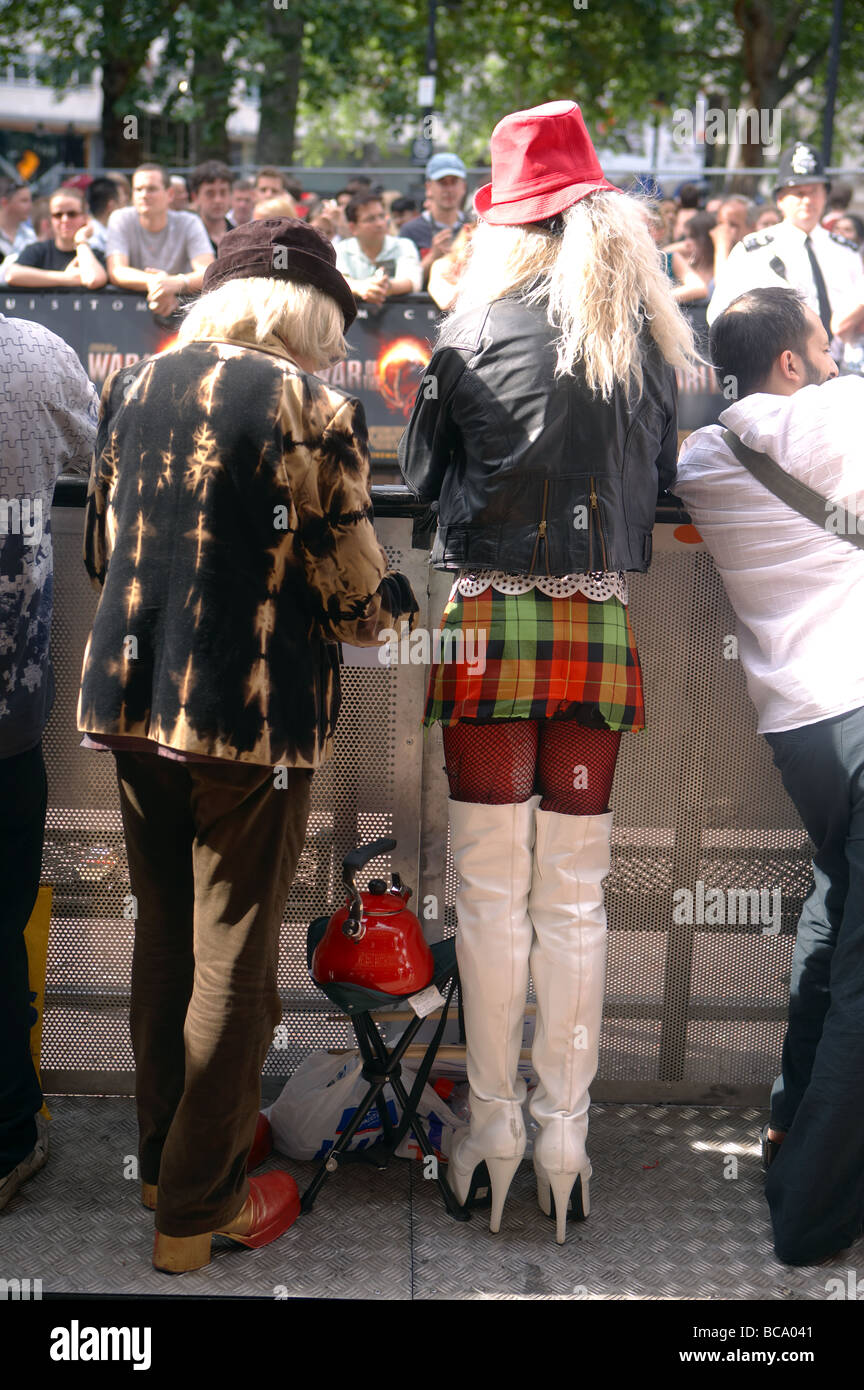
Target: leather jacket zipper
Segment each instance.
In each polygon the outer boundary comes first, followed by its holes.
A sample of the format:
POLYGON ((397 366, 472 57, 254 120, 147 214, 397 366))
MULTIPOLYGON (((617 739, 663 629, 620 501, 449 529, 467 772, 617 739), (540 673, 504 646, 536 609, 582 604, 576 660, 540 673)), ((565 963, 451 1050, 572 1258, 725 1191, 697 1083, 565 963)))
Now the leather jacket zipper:
POLYGON ((595 518, 599 537, 604 572, 608 569, 606 546, 596 489, 595 477, 591 476, 590 481, 590 500, 592 520, 592 525, 589 534, 589 567, 593 567, 593 548, 591 540, 595 518))
POLYGON ((538 526, 538 530, 529 570, 529 574, 533 574, 535 566, 539 544, 541 539, 543 540, 545 565, 547 575, 550 574, 549 563, 546 512, 548 497, 548 478, 544 482, 544 488, 541 519, 538 526))

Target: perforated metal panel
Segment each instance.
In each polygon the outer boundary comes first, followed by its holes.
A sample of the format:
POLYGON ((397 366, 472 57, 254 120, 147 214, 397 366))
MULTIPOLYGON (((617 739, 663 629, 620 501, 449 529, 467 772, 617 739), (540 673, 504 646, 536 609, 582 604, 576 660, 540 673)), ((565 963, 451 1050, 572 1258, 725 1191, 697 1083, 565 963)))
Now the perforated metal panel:
MULTIPOLYGON (((608 994, 596 1095, 638 1099, 703 1098, 707 1088, 765 1087, 778 1065, 794 926, 809 882, 808 843, 756 727, 739 662, 728 655, 735 622, 712 563, 704 548, 679 545, 662 525, 655 534, 655 559, 649 576, 631 576, 631 616, 646 677, 648 730, 624 737, 613 794, 613 869, 607 884, 610 931, 608 994), (676 923, 676 894, 700 883, 724 891, 780 892, 780 921, 676 923)), ((127 1090, 133 1065, 126 1018, 133 932, 125 855, 112 756, 81 750, 74 717, 81 658, 96 602, 80 560, 81 512, 54 509, 55 585, 54 654, 58 697, 45 739, 49 800, 43 880, 54 885, 43 1057, 47 1087, 82 1090, 127 1090)), ((309 833, 281 930, 279 981, 286 1013, 264 1070, 271 1077, 288 1075, 312 1048, 350 1045, 350 1029, 310 982, 305 964, 305 928, 338 898, 342 855, 359 841, 394 832, 400 842, 392 864, 415 886, 430 940, 455 931, 455 878, 447 844, 445 780, 440 732, 419 730, 427 668, 408 664, 389 669, 375 663, 345 668, 336 757, 314 779, 309 833)), ((436 623, 451 580, 427 571, 425 552, 410 549, 411 521, 381 521, 377 527, 391 563, 409 575, 436 623)), ((369 869, 390 870, 383 859, 369 869)))

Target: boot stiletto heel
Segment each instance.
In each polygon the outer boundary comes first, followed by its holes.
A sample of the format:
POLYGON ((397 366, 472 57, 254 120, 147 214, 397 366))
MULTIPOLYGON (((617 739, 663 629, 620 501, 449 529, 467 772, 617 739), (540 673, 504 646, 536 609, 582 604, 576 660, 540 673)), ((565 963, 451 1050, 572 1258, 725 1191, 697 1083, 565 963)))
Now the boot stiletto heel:
POLYGON ((552 1201, 554 1197, 554 1214, 556 1222, 556 1239, 558 1244, 565 1244, 567 1220, 580 1221, 586 1220, 590 1212, 589 1182, 590 1172, 575 1174, 566 1172, 549 1174, 535 1164, 539 1207, 548 1218, 553 1215, 552 1201))
POLYGON ((513 1178, 521 1162, 521 1156, 510 1158, 486 1158, 486 1164, 489 1174, 492 1200, 489 1229, 493 1233, 499 1233, 504 1204, 513 1178))
POLYGON ((490 1231, 497 1234, 500 1229, 503 1208, 514 1176, 521 1162, 521 1154, 508 1158, 487 1158, 477 1163, 473 1168, 462 1168, 451 1156, 448 1178, 452 1191, 461 1205, 470 1209, 490 1208, 490 1231))
POLYGON ((491 1182, 485 1161, 478 1162, 466 1182, 464 1171, 453 1168, 452 1157, 448 1166, 448 1182, 460 1205, 470 1210, 490 1208, 491 1202, 491 1182))
POLYGON ((535 935, 530 964, 538 1003, 532 1062, 539 1082, 531 1101, 531 1112, 540 1127, 533 1147, 540 1208, 550 1216, 554 1197, 557 1242, 565 1241, 567 1219, 584 1220, 589 1212, 588 1185, 592 1170, 586 1151, 590 1084, 596 1072, 603 1002, 606 949, 606 919, 602 886, 610 865, 611 815, 579 817, 538 810, 534 873, 529 904, 535 935))

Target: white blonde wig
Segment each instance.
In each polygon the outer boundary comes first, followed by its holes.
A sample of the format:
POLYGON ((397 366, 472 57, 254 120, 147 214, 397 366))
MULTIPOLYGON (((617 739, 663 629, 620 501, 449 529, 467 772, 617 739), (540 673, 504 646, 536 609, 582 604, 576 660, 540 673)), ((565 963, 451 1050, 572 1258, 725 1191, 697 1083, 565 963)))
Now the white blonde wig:
POLYGON ((572 375, 579 364, 590 389, 608 401, 616 384, 638 397, 643 390, 642 353, 639 336, 644 320, 666 362, 685 369, 698 360, 690 324, 678 308, 660 254, 650 232, 643 202, 629 195, 601 191, 584 198, 562 214, 563 233, 555 234, 541 226, 495 226, 481 221, 473 238, 470 257, 453 313, 459 313, 518 291, 525 303, 546 304, 549 323, 558 330, 556 377, 572 375))
POLYGON ((204 339, 227 338, 260 344, 273 335, 282 339, 290 351, 316 364, 316 370, 324 368, 346 356, 347 348, 343 335, 343 313, 335 300, 313 286, 259 276, 231 280, 212 291, 202 294, 189 308, 178 334, 178 342, 183 343, 204 339))

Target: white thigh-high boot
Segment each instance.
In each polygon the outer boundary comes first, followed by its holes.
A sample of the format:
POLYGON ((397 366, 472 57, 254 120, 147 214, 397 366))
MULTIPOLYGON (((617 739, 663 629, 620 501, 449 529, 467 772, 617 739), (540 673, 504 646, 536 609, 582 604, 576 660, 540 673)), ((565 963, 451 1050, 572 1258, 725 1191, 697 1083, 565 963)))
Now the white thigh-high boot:
POLYGON ((527 1087, 518 1074, 533 928, 528 912, 535 813, 540 797, 519 804, 489 805, 449 801, 453 862, 460 880, 455 900, 458 926, 456 948, 465 1025, 471 1116, 469 1130, 458 1137, 450 1157, 448 1172, 451 1188, 462 1205, 469 1197, 474 1169, 485 1161, 492 1191, 491 1231, 498 1231, 507 1191, 524 1153, 526 1138, 522 1109, 527 1087))
POLYGON ((529 1107, 540 1128, 533 1149, 540 1207, 549 1216, 554 1195, 558 1243, 564 1243, 570 1191, 579 1179, 573 1211, 588 1216, 591 1167, 586 1151, 590 1083, 596 1074, 604 993, 607 934, 603 882, 610 868, 611 813, 595 816, 575 816, 537 810, 533 882, 528 906, 536 935, 529 963, 536 993, 537 1013, 532 1063, 539 1082, 529 1107))

